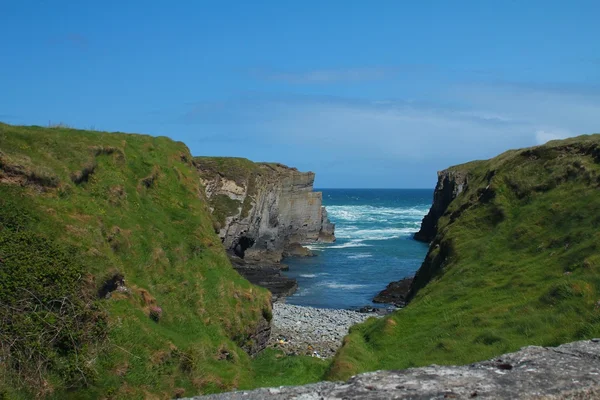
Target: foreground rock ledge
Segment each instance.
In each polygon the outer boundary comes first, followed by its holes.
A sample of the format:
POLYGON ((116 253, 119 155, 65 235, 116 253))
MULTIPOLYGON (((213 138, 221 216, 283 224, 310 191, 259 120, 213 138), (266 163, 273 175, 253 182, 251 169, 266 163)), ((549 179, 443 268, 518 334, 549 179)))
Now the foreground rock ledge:
POLYGON ((242 399, 246 400, 265 399, 417 399, 600 399, 600 343, 596 338, 592 341, 581 341, 550 348, 532 346, 526 347, 515 353, 507 354, 492 360, 464 366, 432 366, 401 371, 380 371, 358 375, 350 379, 347 383, 335 382, 324 382, 301 386, 261 389, 195 397, 193 399, 242 399))

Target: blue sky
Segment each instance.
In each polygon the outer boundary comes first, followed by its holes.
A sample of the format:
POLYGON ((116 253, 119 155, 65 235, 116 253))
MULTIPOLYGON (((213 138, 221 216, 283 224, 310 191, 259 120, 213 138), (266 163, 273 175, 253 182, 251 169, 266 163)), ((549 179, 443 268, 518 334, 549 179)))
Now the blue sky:
POLYGON ((510 148, 534 145, 556 138, 600 131, 600 2, 596 1, 283 1, 54 1, 0 0, 0 121, 16 124, 66 123, 75 127, 163 135, 185 142, 195 155, 243 156, 256 161, 276 161, 317 173, 317 187, 434 187, 437 170, 474 159, 488 158, 510 148))

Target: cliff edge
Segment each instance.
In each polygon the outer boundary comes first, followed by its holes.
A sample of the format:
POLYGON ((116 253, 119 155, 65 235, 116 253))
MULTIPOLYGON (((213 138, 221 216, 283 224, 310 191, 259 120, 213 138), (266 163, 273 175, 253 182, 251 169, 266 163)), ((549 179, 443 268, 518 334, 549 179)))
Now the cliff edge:
POLYGON ((434 197, 432 206, 427 214, 422 221, 420 229, 414 236, 416 240, 424 242, 429 242, 435 237, 438 220, 444 213, 452 201, 458 195, 464 191, 468 183, 468 173, 459 169, 447 169, 438 172, 438 179, 434 193, 434 197))

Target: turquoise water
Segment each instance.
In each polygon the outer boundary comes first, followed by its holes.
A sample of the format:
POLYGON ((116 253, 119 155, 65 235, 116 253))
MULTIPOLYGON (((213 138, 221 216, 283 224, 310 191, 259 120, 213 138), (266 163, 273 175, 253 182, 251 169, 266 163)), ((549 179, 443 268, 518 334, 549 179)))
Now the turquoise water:
POLYGON ((323 192, 323 202, 327 209, 331 221, 336 224, 336 243, 308 245, 318 256, 307 258, 291 258, 284 261, 290 268, 284 275, 297 279, 299 287, 296 293, 286 300, 291 304, 328 308, 351 308, 374 304, 371 299, 390 282, 413 275, 420 266, 426 254, 428 246, 412 239, 412 235, 419 229, 422 218, 428 211, 432 201, 433 191, 422 189, 318 189, 323 192))

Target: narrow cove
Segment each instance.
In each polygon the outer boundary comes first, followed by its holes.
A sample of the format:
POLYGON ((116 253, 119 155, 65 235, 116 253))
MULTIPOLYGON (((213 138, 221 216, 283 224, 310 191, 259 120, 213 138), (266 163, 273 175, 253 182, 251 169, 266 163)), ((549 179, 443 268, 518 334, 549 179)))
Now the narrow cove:
POLYGON ((354 309, 366 306, 384 307, 373 303, 371 299, 389 283, 414 274, 424 259, 428 246, 413 239, 413 234, 419 229, 422 219, 431 206, 432 190, 428 189, 319 189, 323 194, 323 204, 327 209, 331 221, 336 224, 336 242, 310 245, 315 257, 286 258, 284 262, 290 267, 283 275, 298 280, 298 291, 284 300, 289 304, 322 308, 354 309))

